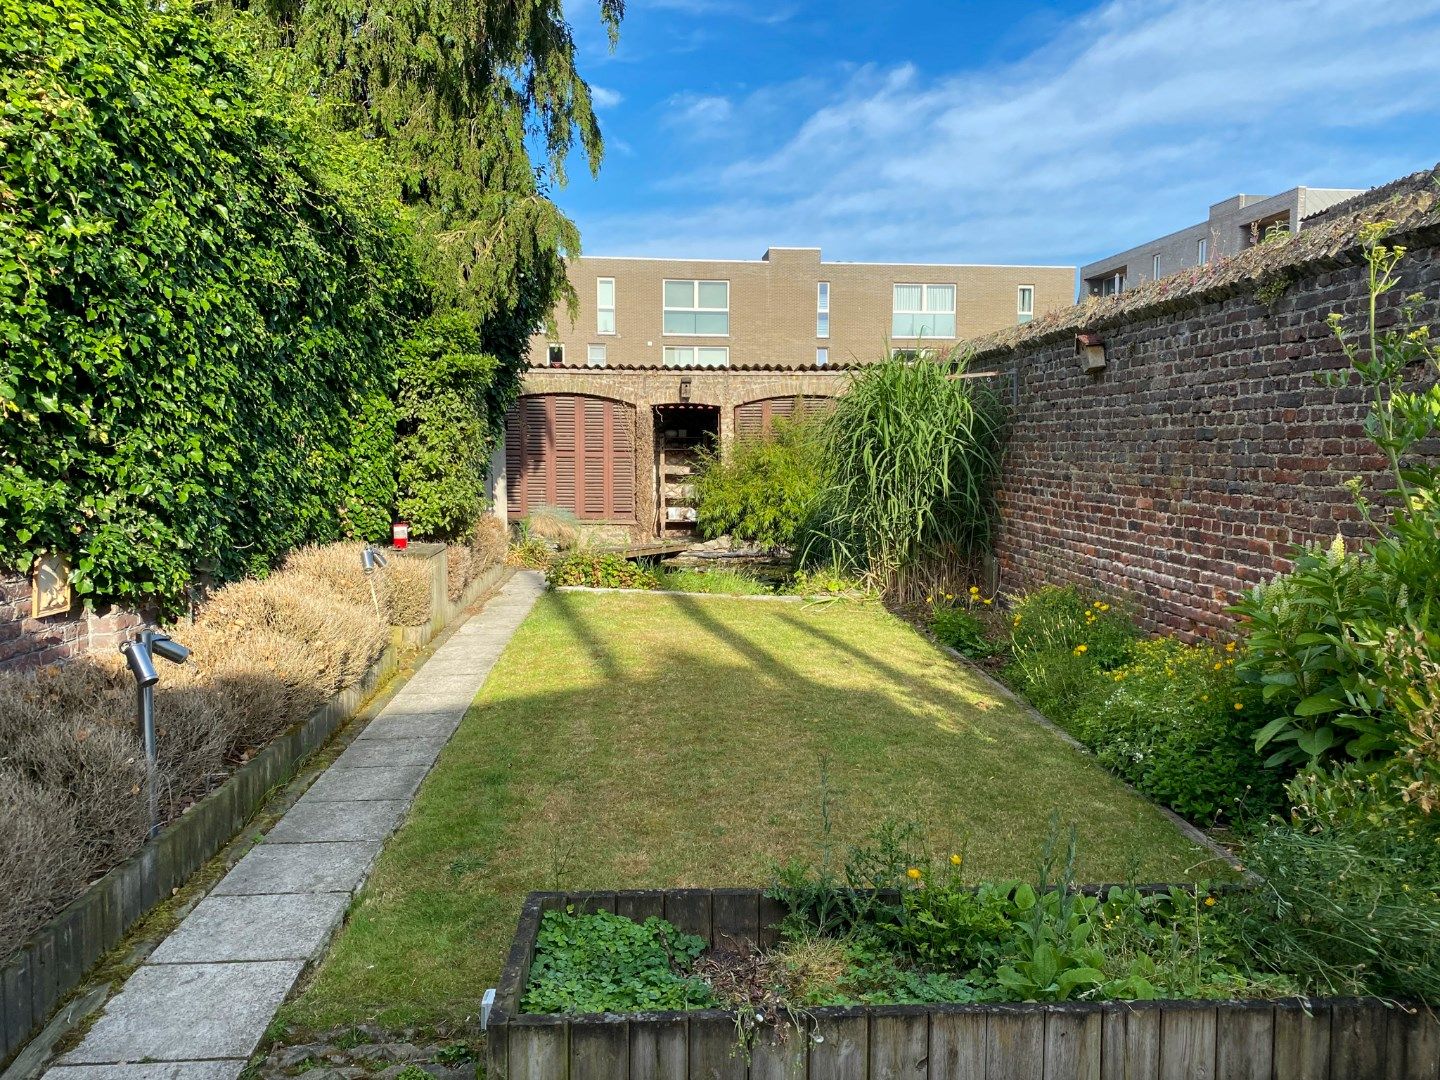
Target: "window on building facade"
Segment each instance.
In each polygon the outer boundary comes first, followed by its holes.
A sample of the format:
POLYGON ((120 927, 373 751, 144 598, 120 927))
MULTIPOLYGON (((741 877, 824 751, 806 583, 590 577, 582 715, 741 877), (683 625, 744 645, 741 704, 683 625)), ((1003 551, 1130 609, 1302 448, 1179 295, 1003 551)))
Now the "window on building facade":
POLYGON ((1197 264, 1202 266, 1206 264, 1208 260, 1208 238, 1202 238, 1197 241, 1197 264))
POLYGON ((819 282, 817 288, 817 338, 829 338, 830 286, 829 282, 819 282))
POLYGON ((606 365, 607 359, 607 347, 602 344, 592 344, 587 347, 587 365, 590 366, 602 367, 606 365))
POLYGON ((614 278, 598 278, 597 283, 597 333, 604 334, 616 334, 615 287, 614 278))
POLYGON ((956 330, 955 307, 956 289, 954 285, 895 284, 893 291, 892 337, 907 338, 953 338, 956 330))
POLYGON ((1033 319, 1034 309, 1034 287, 1030 285, 1020 285, 1017 291, 1017 321, 1021 324, 1028 323, 1033 319))
POLYGON ((662 351, 663 367, 728 367, 729 348, 723 347, 665 346, 662 351))
POLYGON ((729 336, 729 281, 672 280, 666 279, 663 283, 663 332, 668 335, 729 336))
POLYGON ((552 343, 548 345, 548 362, 550 366, 561 366, 565 363, 564 348, 564 344, 552 343))
POLYGON ((1161 273, 1161 257, 1159 253, 1152 255, 1152 280, 1159 280, 1161 273))
POLYGON ((828 363, 828 348, 821 347, 816 349, 816 357, 815 362, 817 366, 826 366, 828 363))

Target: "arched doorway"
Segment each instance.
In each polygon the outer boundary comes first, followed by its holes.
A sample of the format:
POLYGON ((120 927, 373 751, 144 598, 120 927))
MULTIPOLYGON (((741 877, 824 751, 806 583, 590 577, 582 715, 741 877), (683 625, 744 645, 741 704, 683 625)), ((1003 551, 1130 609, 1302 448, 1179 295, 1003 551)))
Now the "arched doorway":
POLYGON ((684 403, 654 405, 655 486, 656 496, 656 535, 663 539, 687 539, 696 533, 696 506, 694 477, 705 453, 716 449, 719 437, 719 410, 718 406, 684 403))

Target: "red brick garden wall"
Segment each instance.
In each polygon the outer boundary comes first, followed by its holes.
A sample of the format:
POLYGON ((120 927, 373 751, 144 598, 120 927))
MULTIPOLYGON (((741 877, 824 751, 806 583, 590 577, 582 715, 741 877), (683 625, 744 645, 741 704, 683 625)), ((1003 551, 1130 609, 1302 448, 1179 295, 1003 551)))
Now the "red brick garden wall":
POLYGON ((125 635, 143 625, 141 617, 134 613, 110 607, 91 612, 75 609, 68 615, 31 619, 31 586, 28 577, 0 572, 0 670, 11 670, 56 662, 105 648, 117 648, 125 635))
MULTIPOLYGON (((1314 375, 1345 363, 1325 318, 1334 310, 1355 317, 1365 304, 1364 270, 1355 259, 1302 273, 1271 307, 1257 300, 1255 285, 1237 287, 1226 298, 1185 297, 1139 307, 1111 325, 1090 325, 1106 344, 1109 365, 1099 375, 1087 375, 1075 350, 1075 332, 1043 333, 1017 349, 982 352, 979 366, 1018 367, 1019 387, 1000 495, 1002 525, 997 549, 1002 590, 1011 591, 1046 582, 1070 582, 1134 597, 1137 613, 1150 629, 1199 635, 1230 624, 1225 610, 1240 590, 1286 568, 1293 545, 1362 533, 1344 480, 1360 474, 1373 481, 1381 463, 1360 430, 1365 405, 1359 391, 1321 387, 1314 375)), ((1430 299, 1425 315, 1440 324, 1440 264, 1433 238, 1430 246, 1413 248, 1404 262, 1405 280, 1384 308, 1392 318, 1401 296, 1421 289, 1430 299)))

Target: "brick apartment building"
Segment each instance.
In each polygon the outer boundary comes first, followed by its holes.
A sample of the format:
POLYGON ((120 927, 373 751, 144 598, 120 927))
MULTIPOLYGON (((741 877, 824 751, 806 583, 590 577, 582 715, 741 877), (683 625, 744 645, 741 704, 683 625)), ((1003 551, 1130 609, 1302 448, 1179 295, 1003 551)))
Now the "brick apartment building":
POLYGON ((1231 257, 1262 241, 1272 228, 1280 227, 1292 233, 1300 231, 1306 219, 1343 200, 1362 194, 1364 189, 1309 188, 1301 186, 1273 196, 1239 194, 1211 206, 1207 220, 1082 266, 1083 295, 1100 296, 1120 293, 1144 281, 1158 280, 1187 268, 1204 265, 1214 259, 1231 257))
POLYGON ((897 350, 942 349, 1074 303, 1074 267, 823 262, 818 248, 771 248, 758 261, 582 257, 571 262, 571 279, 580 303, 574 320, 562 304, 549 326, 531 340, 531 366, 519 401, 508 418, 505 452, 491 467, 497 511, 518 518, 541 508, 557 508, 615 539, 684 536, 693 530, 694 513, 689 480, 697 452, 767 428, 774 417, 822 407, 842 391, 855 368, 897 350))

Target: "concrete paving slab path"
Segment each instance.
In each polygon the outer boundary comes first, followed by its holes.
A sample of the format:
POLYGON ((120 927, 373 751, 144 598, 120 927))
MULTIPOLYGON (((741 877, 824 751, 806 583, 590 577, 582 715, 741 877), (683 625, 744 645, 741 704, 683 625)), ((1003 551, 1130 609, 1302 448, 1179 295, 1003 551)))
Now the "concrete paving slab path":
POLYGON ((543 575, 525 570, 513 575, 482 611, 457 628, 333 764, 132 975, 82 1041, 45 1074, 45 1080, 236 1080, 304 966, 320 956, 387 838, 400 823, 409 802, 459 724, 492 667, 544 588, 543 575))

